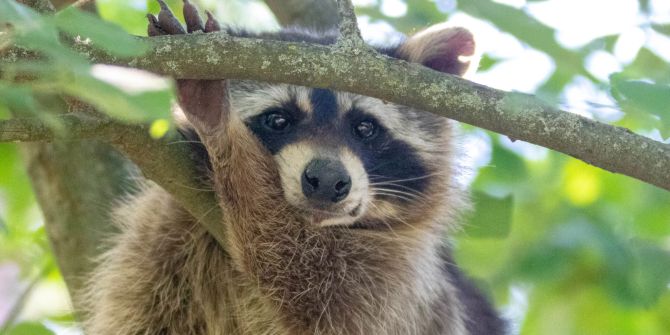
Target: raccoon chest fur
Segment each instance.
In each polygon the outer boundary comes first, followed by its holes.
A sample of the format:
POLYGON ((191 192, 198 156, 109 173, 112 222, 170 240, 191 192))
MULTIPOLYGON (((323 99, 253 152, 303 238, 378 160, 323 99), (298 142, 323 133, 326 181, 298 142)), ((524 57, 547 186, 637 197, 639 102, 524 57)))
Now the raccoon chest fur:
POLYGON ((463 312, 454 288, 445 278, 439 255, 432 252, 435 242, 431 236, 388 236, 374 232, 353 233, 335 228, 326 235, 299 224, 283 231, 249 231, 248 241, 240 244, 239 254, 228 256, 208 233, 172 200, 166 192, 156 186, 149 186, 134 199, 117 209, 117 219, 132 216, 135 220, 119 222, 128 225, 114 247, 104 256, 103 267, 92 279, 95 289, 89 291, 88 301, 95 313, 87 319, 86 327, 90 334, 338 334, 466 334, 463 312))

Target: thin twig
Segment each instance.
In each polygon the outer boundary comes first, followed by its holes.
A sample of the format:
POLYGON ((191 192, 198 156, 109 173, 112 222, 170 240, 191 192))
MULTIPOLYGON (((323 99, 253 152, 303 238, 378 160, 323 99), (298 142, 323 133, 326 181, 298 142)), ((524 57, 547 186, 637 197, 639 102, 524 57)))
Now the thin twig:
POLYGON ((4 334, 8 332, 22 312, 29 297, 32 292, 37 285, 53 268, 53 262, 47 262, 42 268, 38 274, 32 279, 28 285, 22 292, 12 307, 5 321, 0 329, 0 334, 4 334))

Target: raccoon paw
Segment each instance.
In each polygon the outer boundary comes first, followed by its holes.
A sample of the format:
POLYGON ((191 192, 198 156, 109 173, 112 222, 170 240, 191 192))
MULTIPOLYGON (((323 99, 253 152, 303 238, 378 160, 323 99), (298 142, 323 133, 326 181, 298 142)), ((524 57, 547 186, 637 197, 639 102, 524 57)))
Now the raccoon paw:
MULTIPOLYGON (((177 99, 185 115, 198 130, 199 134, 208 134, 221 125, 222 119, 228 111, 228 97, 226 80, 222 79, 216 80, 177 79, 177 99)), ((151 14, 147 14, 148 21, 148 36, 188 34, 200 31, 207 33, 221 30, 219 25, 210 12, 206 12, 207 20, 204 26, 197 8, 187 0, 184 0, 183 13, 186 24, 186 30, 180 23, 163 0, 157 0, 161 9, 157 17, 151 14)))
POLYGON ((207 20, 204 26, 199 14, 198 9, 188 0, 184 0, 183 14, 186 24, 186 31, 163 0, 157 0, 161 8, 159 13, 158 18, 152 14, 147 14, 148 21, 148 26, 147 31, 149 36, 172 35, 191 33, 199 31, 207 33, 221 30, 220 25, 210 12, 206 10, 207 20))

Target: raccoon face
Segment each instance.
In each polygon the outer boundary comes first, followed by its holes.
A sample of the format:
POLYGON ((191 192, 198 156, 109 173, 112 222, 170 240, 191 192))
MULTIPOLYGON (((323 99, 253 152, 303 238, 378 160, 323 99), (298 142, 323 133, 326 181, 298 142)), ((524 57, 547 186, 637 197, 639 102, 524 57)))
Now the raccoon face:
MULTIPOLYGON (((182 81, 180 87, 180 103, 199 135, 214 139, 222 122, 217 110, 209 110, 217 106, 227 109, 247 127, 273 156, 280 176, 283 193, 288 203, 303 212, 308 221, 321 226, 341 225, 368 228, 433 221, 446 201, 450 176, 450 134, 448 121, 444 118, 370 97, 324 89, 238 80, 221 80, 203 86, 199 81, 182 81)), ((463 75, 471 63, 466 57, 474 55, 474 39, 467 30, 460 28, 441 28, 437 26, 415 35, 399 45, 377 49, 386 55, 425 65, 437 71, 463 75)), ((334 41, 333 36, 320 37, 292 31, 284 31, 260 37, 328 44, 334 41)))
MULTIPOLYGON (((322 226, 343 225, 358 227, 378 227, 434 219, 448 194, 450 173, 450 133, 448 120, 434 115, 369 97, 324 89, 317 89, 281 84, 271 84, 252 81, 230 81, 230 95, 231 111, 237 114, 273 156, 279 171, 284 195, 289 203, 304 212, 309 221, 322 226)), ((474 39, 466 29, 435 26, 410 38, 395 47, 377 49, 390 56, 422 64, 439 71, 463 76, 471 63, 466 57, 474 55, 474 39)))
POLYGON ((273 156, 280 175, 285 198, 289 203, 305 213, 307 220, 322 226, 335 225, 355 225, 367 227, 378 224, 389 224, 389 219, 406 220, 407 215, 441 199, 443 188, 434 185, 444 184, 448 173, 449 127, 448 120, 374 98, 341 92, 288 85, 277 85, 248 81, 231 81, 231 107, 273 156))

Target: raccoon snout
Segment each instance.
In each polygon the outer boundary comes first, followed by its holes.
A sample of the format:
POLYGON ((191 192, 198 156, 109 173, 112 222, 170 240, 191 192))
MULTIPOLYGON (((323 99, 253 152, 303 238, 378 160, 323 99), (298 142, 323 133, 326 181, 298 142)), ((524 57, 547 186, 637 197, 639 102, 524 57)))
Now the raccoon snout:
POLYGON ((313 159, 306 167, 303 173, 301 182, 303 193, 307 199, 318 202, 325 203, 336 203, 346 198, 351 189, 351 178, 343 164, 339 161, 328 159, 313 159))

